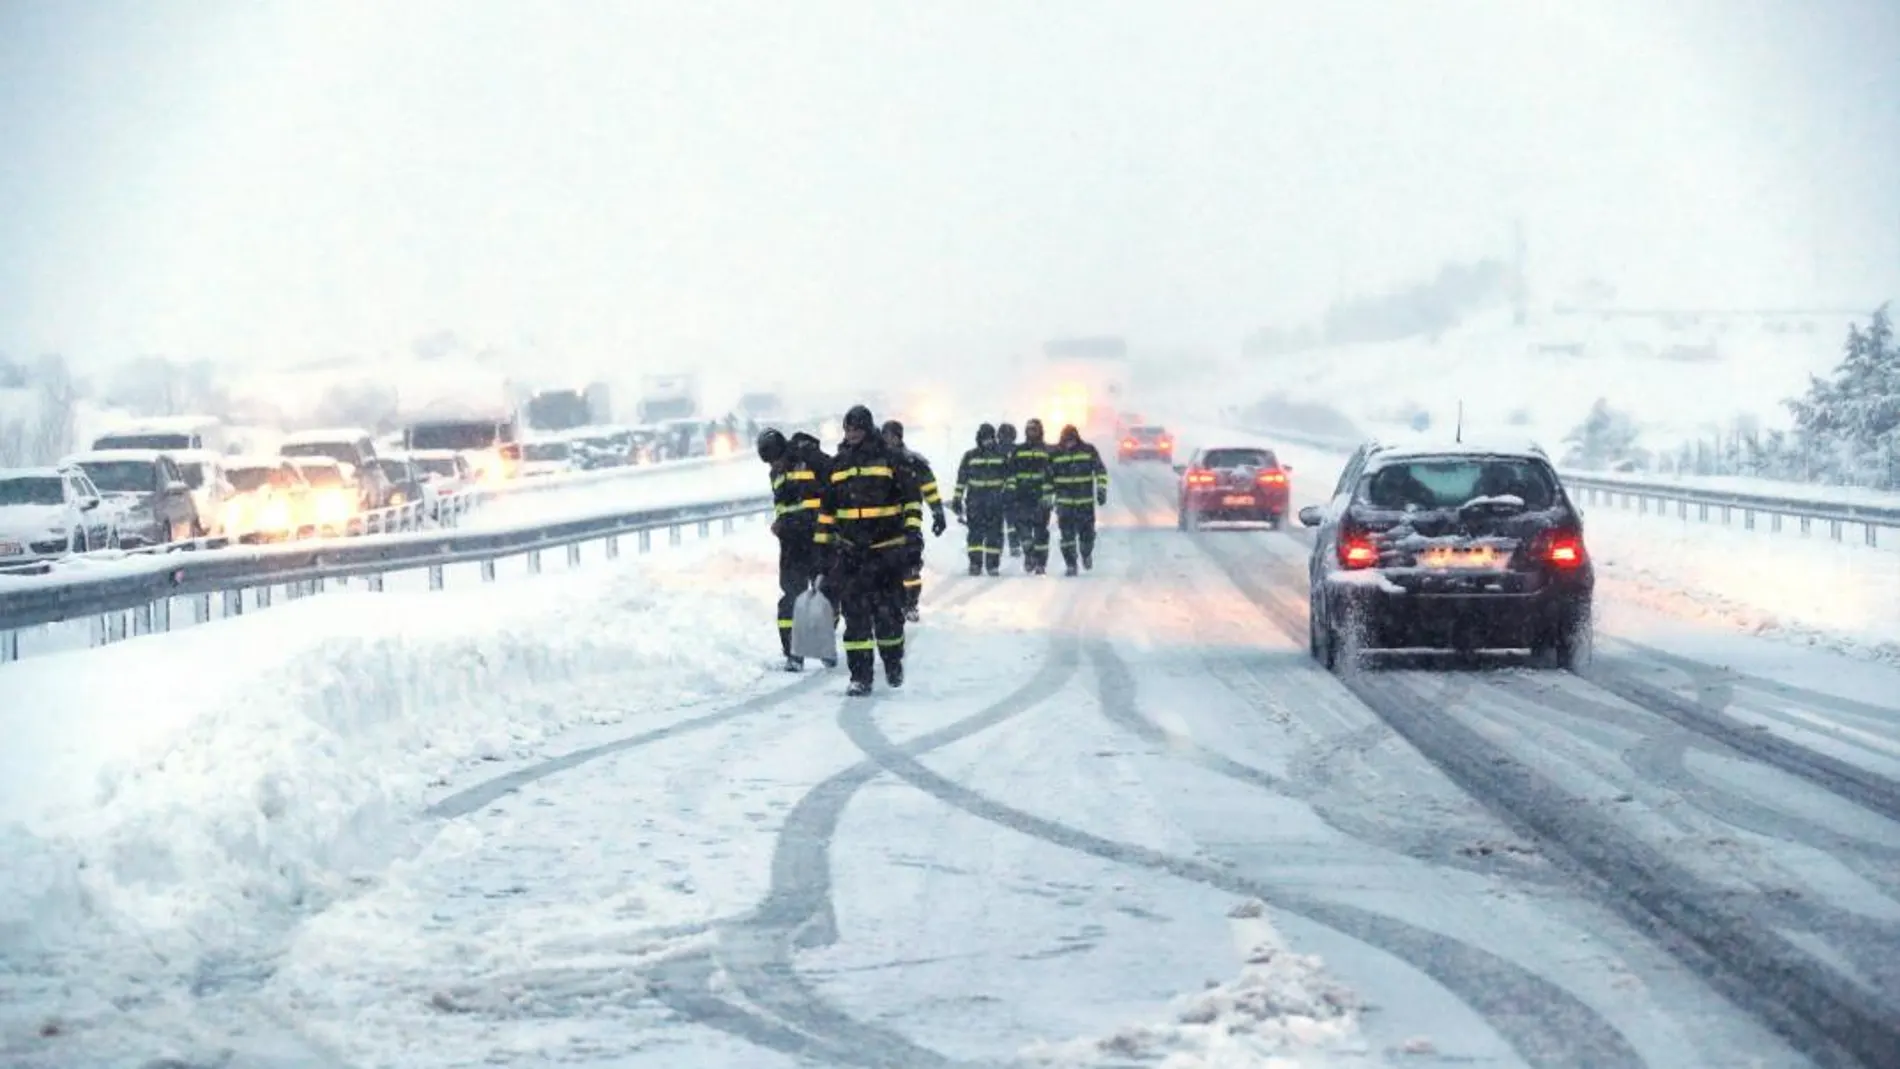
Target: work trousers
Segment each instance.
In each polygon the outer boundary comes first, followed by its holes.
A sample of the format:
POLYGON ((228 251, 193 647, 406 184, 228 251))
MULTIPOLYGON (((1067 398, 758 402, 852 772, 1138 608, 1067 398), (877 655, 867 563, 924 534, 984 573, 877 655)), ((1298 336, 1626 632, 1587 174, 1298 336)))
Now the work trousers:
POLYGON ((1077 563, 1078 555, 1085 560, 1092 560, 1093 550, 1096 538, 1096 511, 1093 503, 1085 504, 1057 504, 1056 515, 1060 539, 1060 549, 1065 564, 1073 566, 1077 563))
POLYGON ((972 498, 965 506, 969 560, 972 570, 996 574, 999 570, 1001 557, 1005 549, 1005 512, 1002 500, 983 500, 972 498))

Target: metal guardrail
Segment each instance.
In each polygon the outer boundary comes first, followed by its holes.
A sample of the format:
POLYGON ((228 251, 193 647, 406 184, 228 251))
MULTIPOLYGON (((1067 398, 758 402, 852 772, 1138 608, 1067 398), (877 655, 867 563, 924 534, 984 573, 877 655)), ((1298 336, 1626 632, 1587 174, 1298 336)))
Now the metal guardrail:
MULTIPOLYGON (((1815 500, 1813 496, 1784 496, 1748 493, 1591 473, 1561 471, 1564 484, 1586 506, 1601 504, 1635 511, 1640 514, 1666 516, 1673 512, 1677 518, 1733 525, 1738 518, 1744 530, 1783 531, 1792 520, 1802 534, 1810 534, 1816 524, 1824 524, 1831 540, 1844 542, 1846 530, 1858 530, 1865 545, 1878 547, 1882 528, 1900 529, 1900 508, 1815 500)), ((1247 433, 1329 451, 1351 452, 1360 442, 1280 430, 1253 430, 1247 433)))
POLYGON ((479 562, 482 581, 493 581, 498 560, 525 556, 530 574, 540 572, 543 551, 565 548, 569 566, 580 563, 585 545, 598 542, 609 559, 619 556, 622 536, 635 535, 640 553, 650 550, 654 532, 667 531, 670 543, 679 544, 686 526, 696 526, 702 538, 709 536, 714 522, 729 532, 738 520, 769 515, 772 501, 768 495, 753 495, 699 504, 640 509, 496 531, 423 533, 409 538, 234 548, 231 552, 156 557, 128 563, 125 571, 41 583, 29 581, 0 590, 0 664, 21 658, 21 632, 66 621, 92 620, 92 646, 171 630, 173 602, 184 599, 197 623, 271 607, 280 591, 287 600, 322 592, 328 584, 363 579, 366 590, 382 591, 385 575, 426 569, 431 591, 444 587, 446 565, 479 562))

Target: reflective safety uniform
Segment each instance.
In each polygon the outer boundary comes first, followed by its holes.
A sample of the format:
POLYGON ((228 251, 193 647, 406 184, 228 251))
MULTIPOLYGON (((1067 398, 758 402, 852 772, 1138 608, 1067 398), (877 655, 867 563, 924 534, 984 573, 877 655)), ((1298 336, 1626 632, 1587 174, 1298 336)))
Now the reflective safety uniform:
MULTIPOLYGON (((921 507, 927 507, 941 521, 944 509, 936 476, 927 459, 920 454, 901 446, 890 446, 895 464, 902 468, 912 484, 918 488, 921 507)), ((919 608, 923 584, 923 543, 920 537, 915 548, 915 556, 909 563, 903 583, 904 593, 904 606, 908 612, 919 608)), ((922 508, 917 513, 921 517, 922 508)))
POLYGON ((1037 435, 1030 435, 1012 452, 1010 466, 1012 522, 1015 539, 1022 548, 1026 570, 1033 573, 1046 570, 1049 552, 1049 522, 1055 499, 1050 447, 1037 435))
POLYGON ((818 513, 815 540, 829 554, 824 589, 839 605, 844 620, 843 645, 852 683, 870 686, 879 656, 893 682, 901 680, 904 649, 903 584, 913 557, 922 551, 922 491, 877 433, 870 433, 856 446, 845 445, 833 460, 818 513))
POLYGON ((1055 493, 1055 512, 1059 533, 1061 554, 1069 572, 1073 575, 1079 558, 1083 567, 1092 569, 1092 558, 1096 537, 1096 505, 1106 503, 1108 472, 1096 448, 1078 437, 1065 436, 1052 455, 1052 477, 1055 493))
POLYGON ((815 438, 801 433, 793 436, 782 459, 773 465, 771 479, 775 514, 772 529, 779 541, 779 583, 781 594, 777 607, 777 628, 783 653, 790 661, 794 606, 799 595, 810 589, 822 572, 824 554, 815 539, 829 461, 815 438))
POLYGON ((970 574, 999 574, 1001 557, 1004 551, 1005 515, 1010 496, 1009 456, 993 440, 966 452, 959 463, 952 505, 964 518, 968 531, 968 549, 970 574))

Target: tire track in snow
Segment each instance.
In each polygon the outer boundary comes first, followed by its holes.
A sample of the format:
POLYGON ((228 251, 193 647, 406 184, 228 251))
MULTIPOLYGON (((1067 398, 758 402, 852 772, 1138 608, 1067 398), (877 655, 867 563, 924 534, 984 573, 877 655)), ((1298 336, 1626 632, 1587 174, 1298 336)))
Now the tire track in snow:
MULTIPOLYGON (((781 829, 772 860, 770 888, 764 901, 748 916, 715 925, 720 940, 711 960, 745 999, 747 1006, 709 994, 710 969, 699 976, 674 966, 655 993, 685 1018, 791 1055, 877 1069, 940 1069, 963 1064, 892 1031, 856 1020, 825 1001, 796 973, 794 952, 831 945, 837 938, 829 853, 842 816, 857 792, 884 772, 877 763, 865 759, 822 781, 795 804, 781 829)), ((1079 672, 1080 656, 1068 622, 1075 607, 1072 601, 1055 629, 1050 653, 1030 680, 976 714, 904 743, 905 750, 926 753, 969 737, 1012 718, 1057 694, 1079 672)), ((879 700, 847 699, 844 706, 871 715, 879 700)), ((970 598, 1001 584, 984 582, 970 598)))

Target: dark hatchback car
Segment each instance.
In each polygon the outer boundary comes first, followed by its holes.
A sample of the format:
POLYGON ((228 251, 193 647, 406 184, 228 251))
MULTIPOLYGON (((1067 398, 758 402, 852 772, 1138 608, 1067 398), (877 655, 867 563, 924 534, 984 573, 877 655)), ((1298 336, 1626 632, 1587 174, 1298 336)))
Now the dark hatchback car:
POLYGON ((1369 649, 1527 649, 1542 662, 1569 670, 1589 655, 1594 574, 1584 540, 1581 514, 1568 497, 1549 459, 1537 448, 1483 449, 1461 444, 1439 447, 1369 445, 1362 447, 1349 462, 1328 505, 1300 510, 1301 523, 1318 529, 1310 564, 1310 644, 1313 655, 1331 669, 1369 649))

